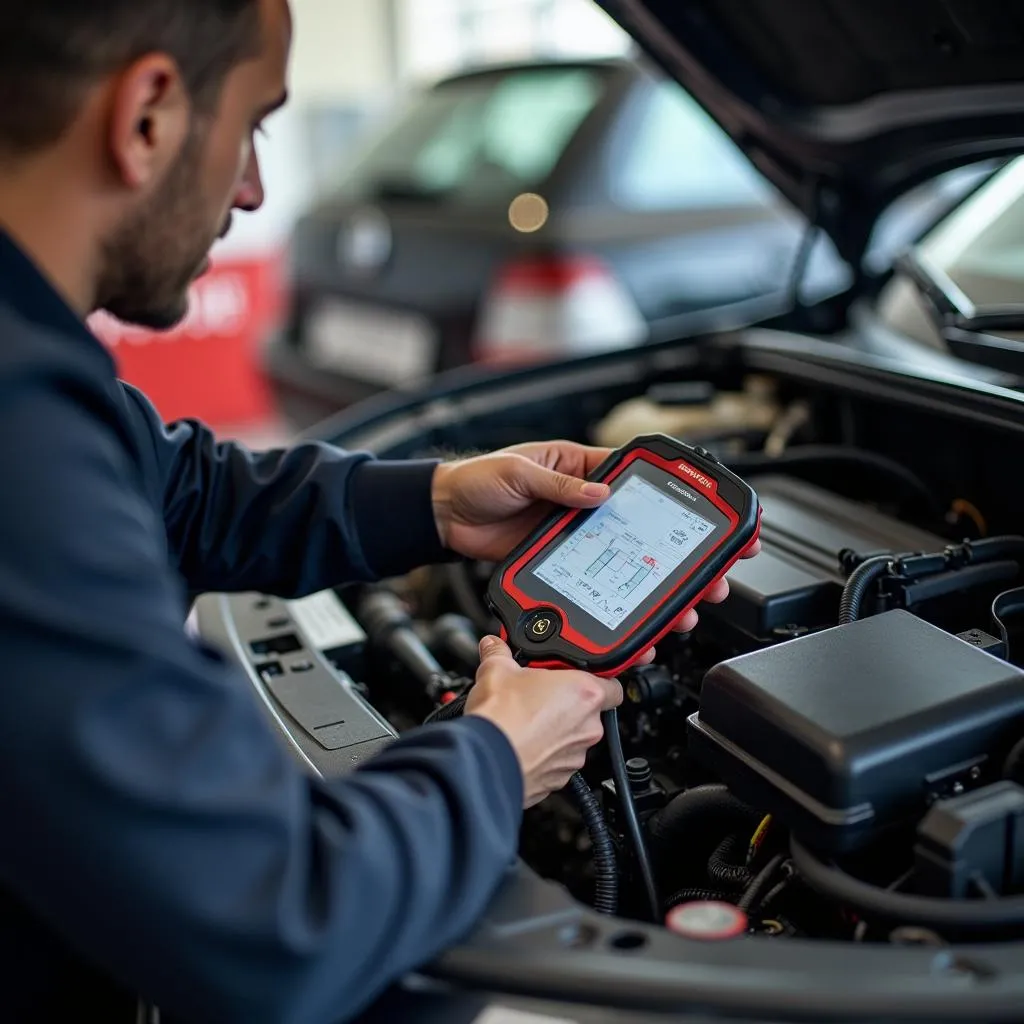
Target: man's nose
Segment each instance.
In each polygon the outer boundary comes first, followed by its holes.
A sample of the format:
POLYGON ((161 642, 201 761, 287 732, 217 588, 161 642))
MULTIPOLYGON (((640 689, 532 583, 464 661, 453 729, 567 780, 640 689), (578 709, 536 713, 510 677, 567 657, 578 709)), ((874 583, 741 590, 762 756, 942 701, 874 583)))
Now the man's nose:
POLYGON ((263 205, 265 198, 265 193, 260 170, 259 161, 255 149, 251 154, 235 200, 235 207, 248 212, 255 212, 263 205))

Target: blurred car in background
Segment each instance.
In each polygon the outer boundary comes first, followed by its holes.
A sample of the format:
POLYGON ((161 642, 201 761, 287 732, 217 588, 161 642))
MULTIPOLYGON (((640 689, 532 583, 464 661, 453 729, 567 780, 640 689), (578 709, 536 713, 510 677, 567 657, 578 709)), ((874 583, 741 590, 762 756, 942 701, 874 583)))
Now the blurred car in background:
MULTIPOLYGON (((711 330, 762 318, 791 304, 793 281, 800 280, 801 298, 813 303, 846 287, 850 271, 823 235, 818 237, 723 131, 679 85, 635 60, 618 59, 505 66, 447 78, 413 96, 398 117, 357 156, 331 192, 300 217, 290 242, 289 309, 283 327, 265 346, 266 367, 282 411, 300 428, 380 391, 415 387, 437 372, 475 363, 519 364, 645 344, 692 332, 702 316, 711 330)), ((918 191, 879 231, 898 245, 912 239, 959 201, 978 175, 958 171, 918 191)))

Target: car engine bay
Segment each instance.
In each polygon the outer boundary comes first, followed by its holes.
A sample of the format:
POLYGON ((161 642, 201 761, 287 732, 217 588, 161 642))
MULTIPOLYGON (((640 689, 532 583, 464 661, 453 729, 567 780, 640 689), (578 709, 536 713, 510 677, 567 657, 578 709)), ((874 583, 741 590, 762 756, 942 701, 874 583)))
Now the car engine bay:
MULTIPOLYGON (((993 448, 976 439, 996 427, 943 402, 913 402, 868 380, 841 376, 824 385, 813 360, 779 349, 726 354, 715 344, 699 363, 666 369, 655 357, 633 376, 599 360, 587 372, 607 382, 602 389, 574 373, 578 393, 554 400, 557 381, 507 384, 506 405, 474 390, 419 408, 396 429, 394 416, 331 438, 349 448, 364 441, 386 456, 478 451, 553 435, 616 447, 638 433, 660 431, 706 447, 756 489, 763 505, 762 554, 733 566, 727 602, 704 607, 694 633, 663 640, 653 664, 626 672, 619 724, 632 801, 643 828, 644 850, 631 841, 607 748, 598 746, 576 785, 526 811, 519 845, 522 862, 587 908, 704 943, 740 938, 940 949, 1002 942, 1024 936, 1024 598, 1024 537, 1014 532, 1016 481, 992 475, 993 448), (658 900, 656 916, 645 889, 644 870, 652 872, 658 900)), ((404 731, 439 717, 472 685, 480 636, 497 630, 483 599, 492 565, 457 561, 370 586, 346 588, 291 603, 258 595, 219 595, 230 606, 235 645, 269 711, 300 757, 322 775, 340 774, 404 731)), ((1020 445, 1015 428, 1006 427, 1004 457, 1020 445)))

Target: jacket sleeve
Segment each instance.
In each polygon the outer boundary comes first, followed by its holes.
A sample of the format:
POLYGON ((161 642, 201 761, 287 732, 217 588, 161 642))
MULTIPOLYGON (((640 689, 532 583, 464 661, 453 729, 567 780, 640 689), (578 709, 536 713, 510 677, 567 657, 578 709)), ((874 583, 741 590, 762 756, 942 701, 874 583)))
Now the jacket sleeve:
POLYGON ((451 558, 438 537, 431 499, 431 484, 437 462, 430 460, 388 461, 374 459, 367 453, 348 453, 322 442, 306 442, 290 448, 256 453, 234 442, 218 442, 210 429, 190 419, 164 425, 146 397, 129 385, 121 384, 131 420, 163 510, 171 558, 193 593, 257 591, 293 598, 342 584, 377 580, 451 558))
POLYGON ((348 1019, 400 975, 432 958, 473 926, 515 856, 523 787, 515 753, 500 730, 482 719, 469 718, 408 733, 361 770, 326 784, 303 776, 266 725, 242 675, 220 655, 185 638, 176 586, 162 556, 161 523, 138 489, 132 464, 114 435, 64 395, 27 389, 5 395, 2 422, 19 443, 0 446, 0 539, 0 646, 5 654, 5 707, 0 719, 0 818, 13 826, 0 844, 0 883, 98 967, 183 1019, 322 1024, 348 1019))

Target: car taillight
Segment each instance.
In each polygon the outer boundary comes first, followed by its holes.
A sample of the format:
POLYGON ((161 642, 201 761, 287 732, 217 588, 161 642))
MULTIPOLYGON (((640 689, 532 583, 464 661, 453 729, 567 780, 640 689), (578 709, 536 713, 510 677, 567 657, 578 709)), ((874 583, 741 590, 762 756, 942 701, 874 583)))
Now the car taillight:
POLYGON ((594 257, 564 256, 517 260, 502 268, 485 298, 474 341, 473 359, 489 363, 522 363, 634 346, 645 342, 649 328, 630 294, 604 263, 594 257))

